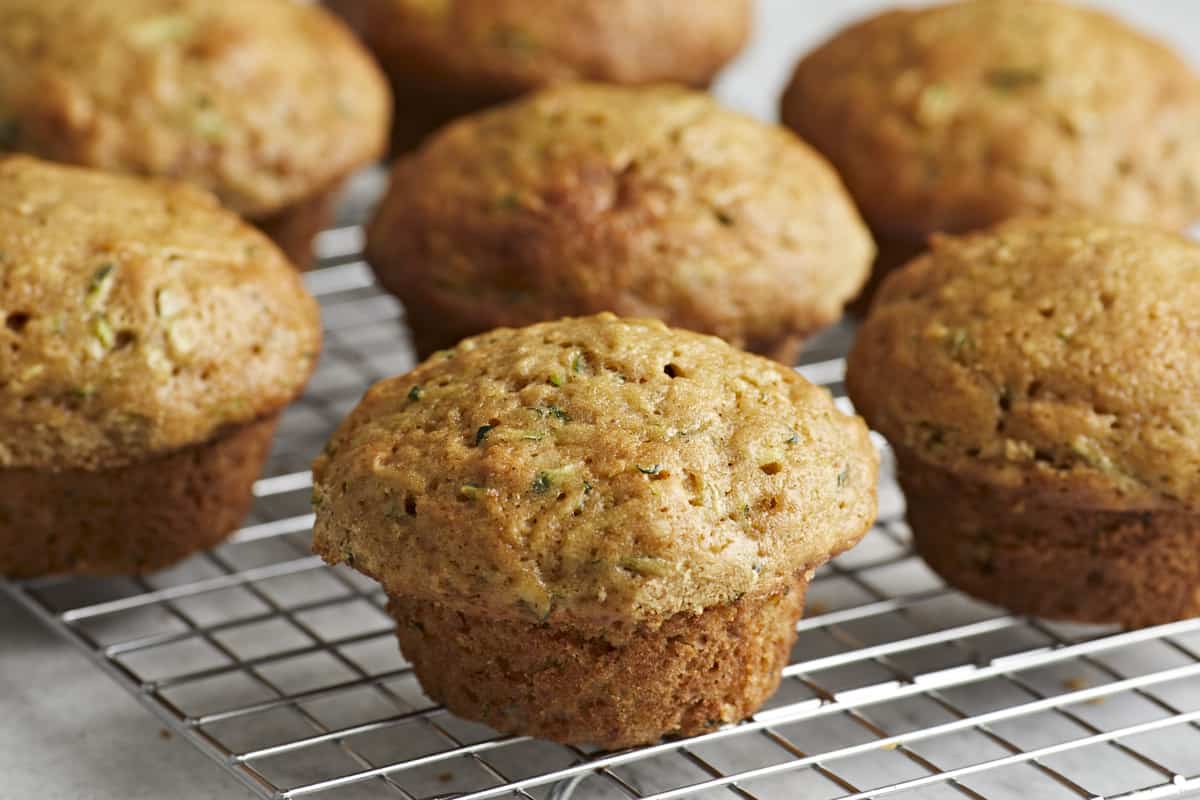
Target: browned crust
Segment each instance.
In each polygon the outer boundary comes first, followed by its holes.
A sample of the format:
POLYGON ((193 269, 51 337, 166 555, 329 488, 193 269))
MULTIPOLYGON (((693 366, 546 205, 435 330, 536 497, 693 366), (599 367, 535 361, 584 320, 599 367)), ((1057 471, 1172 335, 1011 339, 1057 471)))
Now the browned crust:
POLYGON ((344 18, 372 49, 390 80, 395 98, 393 145, 401 154, 448 121, 554 83, 582 80, 628 85, 668 82, 706 88, 720 68, 737 54, 749 37, 753 16, 752 0, 668 0, 652 3, 641 0, 585 0, 569 3, 540 3, 535 0, 478 0, 445 4, 437 10, 427 4, 389 0, 326 0, 325 5, 344 18))
POLYGON ((832 37, 801 59, 781 100, 781 119, 834 163, 871 227, 914 236, 970 231, 1022 213, 1093 213, 1109 218, 1182 229, 1200 215, 1200 152, 1193 132, 1200 109, 1200 84, 1186 63, 1163 44, 1132 29, 1115 17, 1070 3, 988 0, 889 10, 856 23, 832 37))
POLYGON ((721 336, 735 346, 792 363, 803 338, 835 322, 866 276, 875 247, 830 166, 790 133, 721 109, 707 95, 665 86, 638 89, 577 84, 545 90, 501 108, 464 118, 429 138, 420 150, 396 163, 389 189, 368 229, 367 257, 382 285, 405 302, 422 356, 450 346, 462 338, 496 328, 606 311, 629 317, 655 317, 676 326, 721 336))
POLYGON ((972 595, 1020 613, 1086 623, 1118 623, 1130 628, 1159 624, 1200 614, 1200 514, 1163 511, 1099 511, 1031 499, 1028 492, 966 479, 923 462, 900 449, 900 478, 908 503, 908 517, 918 552, 947 582, 972 595))
POLYGON ((11 78, 0 85, 0 112, 12 126, 8 150, 112 172, 174 178, 211 190, 229 208, 247 217, 270 214, 310 196, 336 178, 378 158, 384 152, 391 113, 390 95, 383 73, 347 27, 319 4, 284 0, 256 0, 251 4, 221 0, 117 0, 82 4, 67 0, 6 0, 0 7, 0 72, 11 78))
POLYGON ((214 196, 183 183, 136 178, 46 162, 25 156, 0 157, 0 331, 0 467, 42 470, 106 469, 138 463, 213 439, 222 431, 275 413, 299 395, 315 366, 322 344, 318 305, 281 251, 266 236, 220 205, 214 196))
POLYGON ((215 546, 236 528, 250 507, 252 486, 267 455, 279 414, 235 428, 214 440, 155 459, 101 471, 71 470, 56 472, 28 469, 0 469, 0 575, 25 579, 50 574, 142 574, 162 569, 198 551, 215 546))
POLYGON ((473 609, 476 613, 567 626, 614 620, 647 622, 724 605, 742 596, 766 597, 793 583, 794 576, 858 542, 874 520, 878 456, 861 421, 838 412, 828 394, 780 364, 737 351, 714 338, 667 328, 659 321, 621 320, 610 314, 490 332, 373 387, 336 432, 314 465, 314 550, 332 563, 344 563, 378 580, 389 593, 473 609))
POLYGON ((857 335, 847 365, 846 388, 859 413, 894 444, 914 450, 922 459, 985 482, 1042 492, 1049 502, 1108 511, 1200 511, 1200 418, 1196 405, 1200 383, 1200 247, 1175 234, 1146 227, 1105 223, 1085 218, 1014 219, 986 231, 960 237, 934 236, 929 250, 885 281, 857 335))
POLYGON ((298 270, 307 271, 313 267, 315 256, 313 245, 318 234, 333 221, 336 202, 343 184, 340 179, 326 189, 267 216, 249 219, 255 226, 274 241, 298 270))
POLYGON ((858 294, 847 306, 848 311, 861 317, 866 316, 875 297, 888 275, 902 267, 926 250, 928 245, 925 237, 894 235, 875 229, 872 233, 877 247, 877 254, 867 281, 858 294))
POLYGON ((388 608, 398 622, 397 633, 404 656, 411 661, 426 693, 460 716, 481 721, 501 731, 611 749, 651 743, 666 735, 694 735, 750 715, 776 690, 795 635, 795 624, 801 615, 807 576, 789 590, 760 599, 745 597, 732 604, 668 618, 660 627, 628 626, 578 628, 485 618, 412 598, 393 597, 388 608))

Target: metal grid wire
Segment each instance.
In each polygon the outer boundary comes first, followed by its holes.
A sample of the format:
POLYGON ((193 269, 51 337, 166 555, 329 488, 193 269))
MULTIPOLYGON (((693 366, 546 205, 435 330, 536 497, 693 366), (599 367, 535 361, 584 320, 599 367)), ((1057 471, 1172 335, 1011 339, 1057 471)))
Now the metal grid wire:
MULTIPOLYGON (((427 699, 398 651, 377 585, 349 570, 327 567, 310 553, 309 460, 370 383, 414 365, 398 303, 377 291, 359 255, 362 231, 351 225, 325 232, 319 243, 323 266, 306 278, 323 303, 326 353, 307 395, 285 414, 265 478, 256 483, 252 522, 218 549, 155 576, 123 579, 45 579, 0 585, 85 654, 173 729, 265 798, 588 798, 969 798, 980 799, 1162 798, 1200 791, 1200 618, 1136 632, 1056 624, 1008 615, 949 590, 913 556, 886 447, 880 521, 861 545, 820 570, 808 593, 808 610, 780 690, 751 720, 688 739, 608 754, 507 735, 456 718, 427 699)), ((845 330, 824 337, 810 349, 801 372, 841 394, 845 330)))

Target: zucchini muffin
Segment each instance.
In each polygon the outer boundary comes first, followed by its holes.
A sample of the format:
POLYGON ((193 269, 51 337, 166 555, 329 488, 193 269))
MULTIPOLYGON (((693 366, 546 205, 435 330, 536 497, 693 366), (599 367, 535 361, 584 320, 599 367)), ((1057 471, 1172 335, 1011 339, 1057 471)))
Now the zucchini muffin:
POLYGON ((395 144, 401 152, 418 144, 426 135, 456 117, 516 97, 528 91, 557 81, 587 80, 629 85, 669 81, 697 87, 707 86, 718 70, 741 50, 749 35, 753 14, 753 0, 559 0, 550 3, 525 0, 334 0, 326 1, 357 29, 388 71, 396 96, 395 144))
POLYGON ((1156 229, 1068 218, 1012 220, 986 232, 933 239, 932 251, 887 278, 850 356, 847 385, 857 408, 894 446, 917 550, 948 582, 972 594, 1020 612, 1070 620, 1141 626, 1200 614, 1200 245, 1156 229))
POLYGON ((315 550, 332 563, 346 563, 380 581, 390 597, 400 644, 428 695, 461 715, 505 731, 612 748, 655 741, 664 734, 691 735, 747 716, 776 689, 791 643, 813 569, 858 541, 874 520, 877 456, 861 420, 839 413, 828 394, 782 365, 735 350, 718 339, 604 314, 491 332, 433 357, 408 374, 378 383, 344 422, 314 466, 315 550))
POLYGON ((927 8, 890 11, 847 28, 801 61, 782 100, 782 119, 835 164, 871 227, 881 250, 875 280, 920 252, 932 232, 963 233, 1019 215, 1073 212, 1179 230, 1200 218, 1200 85, 1187 65, 1163 45, 1100 12, 1054 2, 1023 0, 977 0, 927 8))
POLYGON ((112 171, 184 179, 211 191, 273 238, 299 267, 310 264, 313 235, 326 223, 332 202, 343 178, 383 153, 391 107, 386 81, 366 51, 334 16, 317 7, 286 0, 127 0, 0 0, 0 150, 24 152, 57 161, 112 171))
POLYGON ((0 159, 0 576, 29 577, 55 573, 125 574, 153 571, 222 540, 245 514, 280 411, 301 391, 321 346, 317 308, 284 256, 270 240, 221 207, 212 195, 187 185, 119 176, 13 156, 0 159))
POLYGON ((660 318, 673 325, 720 336, 735 345, 791 363, 808 335, 834 322, 865 279, 874 250, 871 239, 835 173, 825 161, 787 131, 723 109, 709 95, 673 87, 627 88, 575 83, 546 90, 506 106, 459 120, 395 166, 390 189, 368 230, 368 258, 383 285, 403 299, 422 356, 488 329, 606 311, 628 316, 660 318))

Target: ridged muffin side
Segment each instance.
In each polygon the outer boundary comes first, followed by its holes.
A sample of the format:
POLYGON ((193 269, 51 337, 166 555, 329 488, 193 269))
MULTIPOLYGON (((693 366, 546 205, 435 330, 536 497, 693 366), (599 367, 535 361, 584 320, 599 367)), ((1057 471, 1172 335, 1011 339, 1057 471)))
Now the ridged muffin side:
POLYGON ((462 612, 438 604, 394 596, 389 604, 400 645, 427 694, 461 716, 481 721, 494 728, 563 742, 590 743, 610 750, 654 742, 665 734, 695 735, 748 717, 775 692, 795 638, 795 623, 802 614, 806 576, 776 593, 762 598, 747 597, 697 613, 680 613, 669 618, 657 629, 634 625, 625 630, 608 625, 570 627, 533 624, 462 612))
POLYGON ((1145 624, 1200 612, 1200 563, 1190 557, 1200 536, 1200 245, 1155 229, 1072 218, 1016 219, 976 235, 934 238, 932 250, 888 278, 850 356, 847 385, 857 408, 896 448, 918 548, 948 580, 984 597, 1024 611, 1074 619, 1145 624))
POLYGON ((317 307, 279 249, 204 192, 182 184, 128 178, 12 156, 0 161, 0 477, 0 572, 28 574, 36 560, 9 558, 21 549, 77 544, 75 556, 49 561, 47 570, 119 571, 169 559, 121 548, 124 543, 181 540, 181 549, 227 534, 249 502, 249 487, 266 452, 275 416, 303 389, 321 347, 317 307), (90 536, 112 537, 112 525, 122 532, 106 556, 82 558, 90 536), (184 508, 193 500, 212 513, 189 517, 184 508), (214 486, 227 486, 215 501, 204 500, 214 486))
POLYGON ((860 289, 874 254, 873 242, 835 173, 825 161, 788 132, 722 108, 710 96, 674 87, 630 88, 577 84, 543 91, 509 105, 460 120, 395 165, 389 190, 369 228, 367 255, 382 283, 404 300, 419 349, 425 354, 484 330, 601 311, 664 319, 668 324, 717 335, 743 348, 792 362, 806 337, 841 317, 843 303, 860 289))
POLYGON ((57 574, 119 575, 151 573, 170 566, 196 552, 219 545, 241 522, 253 502, 252 488, 269 453, 279 414, 274 414, 224 431, 205 441, 127 465, 96 470, 77 468, 56 469, 0 468, 0 576, 28 578, 57 574))
POLYGON ((862 422, 837 412, 828 394, 781 365, 737 351, 715 338, 606 315, 490 332, 433 357, 409 374, 377 384, 344 422, 314 466, 315 550, 332 562, 346 563, 380 581, 393 600, 402 644, 428 689, 458 712, 506 729, 615 746, 741 718, 774 688, 811 570, 857 541, 874 519, 877 458, 862 422), (606 692, 567 693, 571 678, 590 659, 609 676, 606 692), (524 669, 502 667, 491 685, 470 676, 513 659, 517 651, 546 656, 538 678, 524 669), (706 660, 724 677, 693 681, 683 664, 706 660), (549 693, 556 695, 558 711, 541 708, 549 693), (660 674, 646 666, 660 658, 660 674))

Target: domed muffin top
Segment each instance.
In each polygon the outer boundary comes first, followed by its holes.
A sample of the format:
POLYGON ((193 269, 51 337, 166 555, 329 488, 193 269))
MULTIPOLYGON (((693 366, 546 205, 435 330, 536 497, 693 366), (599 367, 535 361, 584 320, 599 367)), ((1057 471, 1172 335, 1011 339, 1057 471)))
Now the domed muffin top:
POLYGON ((733 349, 718 339, 667 328, 658 321, 624 320, 605 314, 490 332, 428 359, 409 374, 377 383, 345 421, 315 465, 315 548, 331 562, 345 562, 381 581, 388 591, 502 616, 649 621, 777 591, 857 541, 874 519, 877 458, 861 420, 839 413, 828 394, 784 366, 733 349))
POLYGON ((0 0, 0 148, 107 170, 181 178, 211 190, 235 211, 252 216, 268 214, 321 190, 383 151, 391 104, 384 79, 370 57, 340 22, 318 6, 286 0, 107 0, 98 3, 69 0, 0 0))
POLYGON ((227 428, 278 410, 299 392, 311 372, 321 344, 317 309, 291 265, 268 239, 219 206, 214 196, 186 185, 122 177, 15 156, 0 159, 0 466, 50 469, 118 466, 206 440, 227 428))
POLYGON ((888 278, 861 330, 849 362, 848 386, 859 412, 895 445, 924 460, 978 480, 1033 488, 1049 497, 1117 510, 1164 507, 1200 508, 1200 246, 1172 234, 1146 228, 1061 218, 1012 220, 993 229, 959 238, 935 237, 931 251, 888 278))
POLYGON ((674 81, 701 86, 745 44, 753 17, 753 0, 574 0, 570 2, 538 2, 534 0, 334 0, 331 4, 351 22, 379 52, 396 80, 418 87, 443 87, 480 95, 510 96, 552 81, 588 79, 617 83, 674 81))
POLYGON ((921 9, 890 11, 848 28, 802 60, 782 101, 783 119, 835 163, 873 228, 898 236, 921 236, 932 231, 962 232, 1023 213, 1079 211, 1129 221, 1180 227, 1200 218, 1200 83, 1184 62, 1162 45, 1102 13, 1045 0, 973 0, 921 9))
POLYGON ((391 188, 371 226, 368 253, 385 284, 415 306, 442 309, 447 326, 463 320, 508 326, 608 310, 627 316, 657 317, 675 325, 721 336, 738 346, 766 352, 781 332, 810 332, 832 322, 863 282, 874 252, 870 237, 831 166, 788 131, 721 108, 709 95, 674 87, 625 88, 587 83, 546 89, 511 104, 462 119, 431 138, 421 150, 398 163, 391 188))

